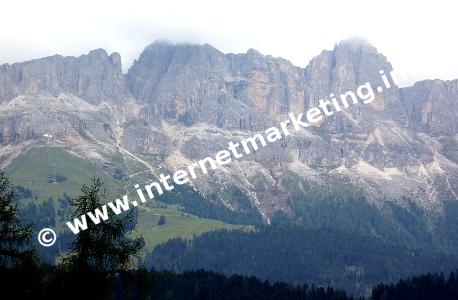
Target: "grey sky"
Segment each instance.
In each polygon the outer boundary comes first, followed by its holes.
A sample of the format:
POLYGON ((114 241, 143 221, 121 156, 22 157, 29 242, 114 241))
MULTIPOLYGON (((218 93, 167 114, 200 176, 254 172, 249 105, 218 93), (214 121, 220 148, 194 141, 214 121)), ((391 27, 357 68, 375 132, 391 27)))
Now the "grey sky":
POLYGON ((458 79, 458 67, 457 63, 458 43, 455 32, 458 27, 457 4, 453 1, 359 1, 353 0, 321 1, 233 1, 142 1, 138 0, 122 1, 59 1, 45 0, 39 1, 7 0, 2 2, 2 15, 0 19, 0 63, 11 63, 55 54, 70 55, 80 55, 96 48, 103 48, 110 52, 116 51, 121 54, 125 71, 147 44, 160 38, 175 42, 209 43, 223 52, 243 52, 252 47, 265 54, 284 57, 299 66, 306 66, 312 57, 319 54, 322 49, 331 49, 336 42, 351 36, 364 37, 391 61, 402 85, 407 85, 421 79, 458 79))

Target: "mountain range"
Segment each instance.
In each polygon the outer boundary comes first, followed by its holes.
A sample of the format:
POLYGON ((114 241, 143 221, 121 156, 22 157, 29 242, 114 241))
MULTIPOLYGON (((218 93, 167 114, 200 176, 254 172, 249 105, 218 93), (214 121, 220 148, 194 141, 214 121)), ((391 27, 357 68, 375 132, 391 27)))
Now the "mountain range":
MULTIPOLYGON (((150 181, 163 172, 171 172, 225 148, 229 141, 238 141, 287 119, 290 112, 298 114, 317 104, 319 99, 350 90, 368 81, 376 81, 380 70, 393 70, 387 58, 365 40, 351 39, 338 43, 333 50, 324 50, 303 69, 284 59, 264 55, 253 49, 241 54, 225 54, 209 45, 179 44, 156 42, 148 46, 127 72, 123 74, 120 54, 97 49, 79 57, 53 56, 19 63, 0 65, 0 168, 7 170, 32 148, 58 148, 84 160, 118 184, 121 191, 133 192, 133 184, 150 181)), ((231 223, 257 224, 283 221, 311 228, 333 228, 347 232, 373 236, 389 242, 411 247, 427 247, 446 252, 458 250, 458 81, 425 80, 408 87, 393 87, 380 94, 368 105, 355 105, 337 115, 327 118, 324 122, 257 151, 252 155, 198 178, 163 201, 181 205, 194 214, 231 223), (193 201, 182 195, 192 195, 193 201)), ((22 185, 33 191, 31 180, 22 185)), ((59 183, 49 182, 51 189, 59 183)))

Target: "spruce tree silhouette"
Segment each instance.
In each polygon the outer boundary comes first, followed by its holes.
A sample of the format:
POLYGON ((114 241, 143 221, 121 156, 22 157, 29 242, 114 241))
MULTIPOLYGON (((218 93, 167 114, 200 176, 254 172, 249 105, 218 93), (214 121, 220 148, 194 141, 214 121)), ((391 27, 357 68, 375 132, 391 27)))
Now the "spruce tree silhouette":
POLYGON ((17 205, 13 203, 15 192, 9 181, 1 171, 0 173, 0 266, 5 267, 12 267, 23 260, 28 258, 33 252, 29 247, 30 238, 32 229, 32 225, 23 225, 18 216, 17 205))
POLYGON ((35 252, 30 243, 30 239, 32 228, 31 224, 24 225, 19 218, 17 204, 14 204, 15 192, 8 178, 7 179, 1 171, 0 173, 0 281, 2 284, 2 289, 1 294, 3 299, 20 299, 31 298, 40 288, 40 284, 42 273, 37 264, 37 257, 35 252))
MULTIPOLYGON (((134 217, 133 213, 127 213, 123 216, 117 216, 112 212, 110 218, 106 221, 96 225, 88 221, 88 228, 78 234, 72 244, 70 253, 63 257, 63 264, 66 270, 65 274, 72 277, 64 281, 69 285, 64 288, 71 288, 66 295, 79 299, 103 299, 108 297, 111 284, 118 274, 129 269, 133 263, 133 257, 138 255, 144 244, 143 238, 132 238, 128 236, 134 229, 134 217)), ((73 209, 74 216, 77 217, 88 212, 93 211, 103 205, 102 201, 106 198, 107 194, 100 179, 93 178, 89 186, 83 184, 80 196, 70 201, 70 205, 73 209)))

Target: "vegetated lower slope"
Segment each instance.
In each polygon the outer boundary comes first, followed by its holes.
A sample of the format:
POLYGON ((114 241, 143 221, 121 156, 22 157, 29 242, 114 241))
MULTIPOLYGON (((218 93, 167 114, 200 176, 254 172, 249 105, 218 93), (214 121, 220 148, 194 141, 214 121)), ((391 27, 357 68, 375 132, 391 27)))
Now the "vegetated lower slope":
MULTIPOLYGON (((458 202, 452 199, 443 201, 443 207, 440 214, 431 219, 431 214, 412 202, 406 202, 404 206, 396 204, 391 198, 387 198, 382 208, 370 200, 373 196, 359 186, 354 181, 340 174, 330 174, 326 179, 319 182, 310 181, 301 179, 298 175, 291 172, 285 172, 281 182, 282 186, 289 194, 288 202, 295 214, 296 219, 292 222, 306 228, 330 228, 358 235, 374 236, 389 243, 402 245, 408 248, 425 248, 444 253, 453 254, 458 244, 458 237, 455 233, 458 229, 458 202)), ((282 215, 282 211, 275 214, 282 215)))
POLYGON ((216 220, 204 218, 184 212, 182 208, 176 205, 171 205, 157 204, 144 209, 140 209, 138 216, 136 230, 145 240, 145 249, 148 250, 152 249, 158 245, 171 239, 181 237, 181 238, 190 239, 201 234, 214 230, 222 229, 233 230, 231 229, 252 228, 246 226, 230 224, 216 220), (160 224, 159 219, 164 216, 165 224, 160 224))
MULTIPOLYGON (((72 214, 68 204, 69 197, 74 197, 79 194, 81 185, 89 183, 90 179, 95 176, 103 181, 108 195, 106 200, 111 201, 125 192, 124 187, 130 183, 117 172, 111 177, 89 161, 68 152, 64 148, 48 147, 37 147, 31 149, 18 157, 8 166, 6 174, 11 178, 11 182, 16 186, 17 200, 21 208, 21 215, 25 221, 35 223, 34 237, 42 227, 54 228, 59 234, 59 238, 55 246, 49 248, 37 247, 47 261, 52 262, 60 251, 65 251, 73 238, 72 234, 64 224, 72 218, 72 214)), ((199 217, 188 212, 181 206, 155 202, 151 202, 146 206, 138 208, 136 232, 145 238, 145 249, 151 251, 156 245, 176 237, 190 238, 208 231, 219 229, 231 229, 242 228, 242 226, 227 223, 220 221, 199 217), (160 225, 158 223, 160 215, 165 217, 165 223, 160 225)), ((179 199, 176 193, 171 193, 170 199, 179 199)))
POLYGON ((66 151, 62 148, 54 147, 35 147, 22 154, 13 161, 6 169, 6 175, 10 178, 14 185, 24 187, 33 192, 33 198, 42 201, 51 197, 55 199, 61 197, 65 194, 72 197, 76 196, 79 193, 81 185, 87 184, 92 177, 97 177, 102 180, 108 193, 115 197, 123 190, 123 183, 106 174, 88 161, 66 151))
POLYGON ((244 274, 274 281, 309 283, 342 287, 349 291, 360 294, 367 294, 371 286, 379 282, 390 282, 406 276, 432 271, 450 271, 458 266, 458 258, 420 250, 409 250, 405 248, 384 243, 377 239, 323 229, 307 230, 297 227, 269 226, 252 232, 236 231, 219 231, 207 233, 190 241, 179 239, 174 239, 156 247, 147 258, 147 266, 160 270, 168 269, 178 271, 203 269, 230 274, 244 274))

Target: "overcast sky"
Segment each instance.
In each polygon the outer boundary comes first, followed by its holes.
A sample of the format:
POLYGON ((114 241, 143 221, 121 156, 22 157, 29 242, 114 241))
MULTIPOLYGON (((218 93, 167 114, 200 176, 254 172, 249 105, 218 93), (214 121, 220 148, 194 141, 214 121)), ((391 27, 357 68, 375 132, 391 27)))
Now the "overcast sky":
POLYGON ((158 39, 181 42, 208 43, 224 52, 243 52, 252 47, 263 53, 285 58, 300 66, 306 66, 312 57, 319 54, 322 49, 331 49, 336 42, 352 36, 364 37, 391 61, 402 86, 424 79, 458 79, 458 43, 457 39, 458 7, 453 1, 365 1, 345 0, 329 1, 319 0, 312 4, 305 4, 313 1, 242 1, 236 0, 216 1, 178 1, 174 0, 154 1, 129 0, 125 1, 93 1, 5 0, 1 4, 0 27, 0 63, 11 63, 55 54, 70 55, 80 55, 96 48, 103 48, 110 52, 116 51, 121 54, 125 71, 138 56, 145 46, 158 39))

